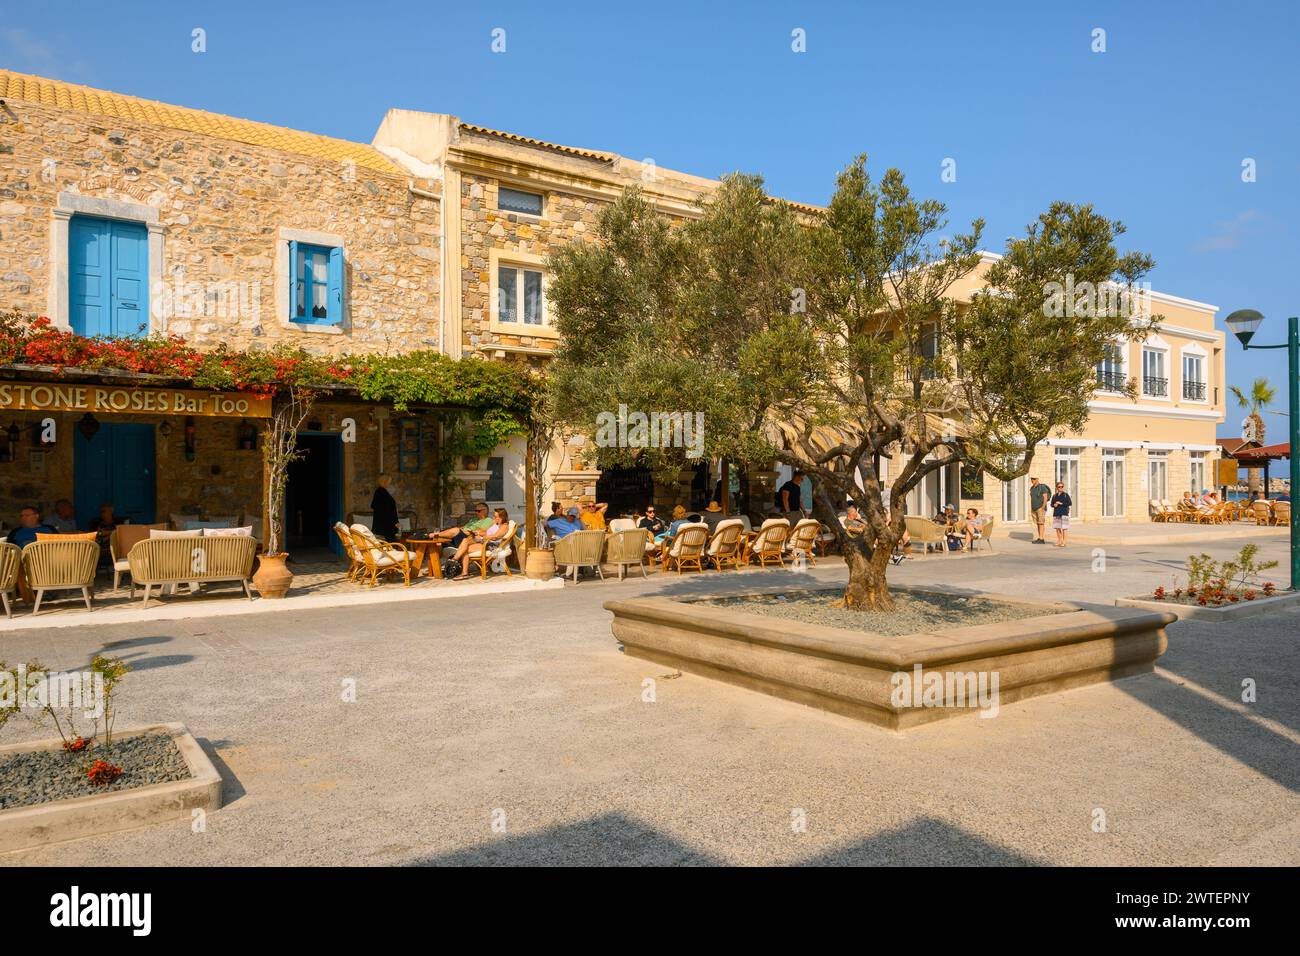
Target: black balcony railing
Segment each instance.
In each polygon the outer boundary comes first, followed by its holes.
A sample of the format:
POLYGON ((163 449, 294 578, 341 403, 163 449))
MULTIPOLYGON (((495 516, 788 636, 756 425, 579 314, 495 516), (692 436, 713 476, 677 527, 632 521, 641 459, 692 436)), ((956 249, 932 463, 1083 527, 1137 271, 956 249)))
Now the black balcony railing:
POLYGON ((1123 391, 1126 387, 1126 377, 1120 372, 1107 370, 1099 368, 1096 374, 1096 378, 1098 387, 1111 391, 1123 391))
POLYGON ((1168 395, 1168 379, 1147 376, 1143 376, 1143 394, 1148 396, 1159 397, 1164 397, 1168 395))
POLYGON ((1206 399, 1207 387, 1204 382, 1184 381, 1182 387, 1182 396, 1184 400, 1203 401, 1206 399))

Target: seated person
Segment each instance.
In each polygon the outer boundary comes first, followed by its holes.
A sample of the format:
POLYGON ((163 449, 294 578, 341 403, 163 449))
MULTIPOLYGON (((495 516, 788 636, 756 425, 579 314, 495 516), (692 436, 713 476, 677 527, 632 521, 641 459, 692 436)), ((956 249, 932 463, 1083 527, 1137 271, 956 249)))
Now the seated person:
POLYGON ((37 534, 53 534, 57 533, 53 527, 42 522, 39 509, 34 506, 27 506, 21 509, 19 517, 19 525, 10 531, 7 537, 7 541, 22 548, 35 541, 37 534))
POLYGON ((48 524, 61 534, 72 534, 78 531, 72 502, 64 497, 55 502, 55 515, 47 520, 48 524))
POLYGON ((590 530, 606 530, 607 526, 605 513, 608 507, 608 503, 584 502, 580 516, 583 527, 590 530))
POLYGON ((580 513, 578 507, 570 507, 565 515, 548 519, 545 525, 555 541, 574 532, 584 530, 584 526, 580 518, 580 513))
POLYGON ((966 515, 961 527, 961 535, 963 542, 963 549, 968 552, 972 551, 974 539, 982 537, 984 528, 989 520, 989 516, 981 516, 976 508, 971 507, 966 510, 966 515))
POLYGON ((106 559, 109 554, 110 541, 114 530, 119 526, 128 523, 114 514, 114 507, 109 501, 101 504, 98 517, 89 521, 88 530, 96 533, 101 552, 101 558, 106 559))
POLYGON ((705 523, 708 525, 711 532, 715 529, 718 523, 723 519, 722 508, 716 500, 709 502, 702 517, 705 523))
POLYGON ((645 514, 638 523, 638 527, 646 530, 650 532, 652 538, 659 540, 660 536, 666 534, 667 527, 663 519, 657 516, 655 507, 650 505, 645 509, 645 514))
POLYGON ((841 520, 846 532, 851 536, 861 535, 866 529, 867 525, 865 520, 861 515, 858 508, 855 504, 849 504, 841 520))
POLYGON ((656 543, 661 543, 674 537, 682 525, 689 523, 684 506, 680 505, 674 506, 672 513, 672 521, 665 532, 655 538, 656 543))
POLYGON ((1203 490, 1199 500, 1202 507, 1212 507, 1218 505, 1219 501, 1217 493, 1208 488, 1203 490))
POLYGON ((441 530, 430 535, 431 539, 444 541, 457 548, 469 536, 474 532, 481 531, 492 525, 487 504, 478 501, 475 506, 475 518, 471 520, 461 527, 454 526, 441 530))
POLYGON ((503 543, 509 530, 509 517, 505 508, 498 508, 494 510, 493 520, 486 529, 473 531, 465 537, 457 548, 454 559, 461 562, 461 573, 452 580, 466 580, 469 576, 469 563, 471 558, 482 553, 482 549, 486 548, 489 554, 503 543))

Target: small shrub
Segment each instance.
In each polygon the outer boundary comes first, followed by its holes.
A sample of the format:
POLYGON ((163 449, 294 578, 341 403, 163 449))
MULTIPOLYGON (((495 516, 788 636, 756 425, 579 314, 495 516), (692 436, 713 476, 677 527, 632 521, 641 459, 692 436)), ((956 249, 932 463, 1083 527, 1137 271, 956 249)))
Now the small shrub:
POLYGON ((86 776, 94 786, 108 786, 122 774, 122 768, 97 758, 86 772, 86 776))

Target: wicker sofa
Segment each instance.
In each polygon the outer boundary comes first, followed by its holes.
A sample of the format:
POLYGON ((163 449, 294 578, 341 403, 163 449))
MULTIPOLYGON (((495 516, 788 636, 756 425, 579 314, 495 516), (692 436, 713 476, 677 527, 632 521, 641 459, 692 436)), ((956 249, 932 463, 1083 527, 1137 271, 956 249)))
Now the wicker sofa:
POLYGON ((134 543, 127 556, 133 584, 144 587, 143 606, 147 605, 154 587, 187 583, 240 582, 249 600, 253 598, 250 582, 256 550, 256 540, 250 536, 234 536, 150 538, 134 543))

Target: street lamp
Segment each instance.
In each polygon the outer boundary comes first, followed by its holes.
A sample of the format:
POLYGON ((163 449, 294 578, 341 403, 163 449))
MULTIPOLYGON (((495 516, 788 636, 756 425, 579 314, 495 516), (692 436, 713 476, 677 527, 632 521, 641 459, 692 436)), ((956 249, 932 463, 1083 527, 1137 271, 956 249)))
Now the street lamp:
POLYGON ((1295 519, 1295 496, 1300 486, 1300 319, 1294 316, 1289 318, 1288 339, 1285 344, 1250 346, 1250 342, 1265 317, 1260 312, 1247 309, 1235 311, 1226 317, 1225 325, 1238 339, 1244 348, 1268 349, 1287 348, 1288 357, 1289 433, 1290 496, 1292 500, 1292 513, 1290 525, 1290 557, 1291 589, 1300 592, 1300 526, 1295 519))

